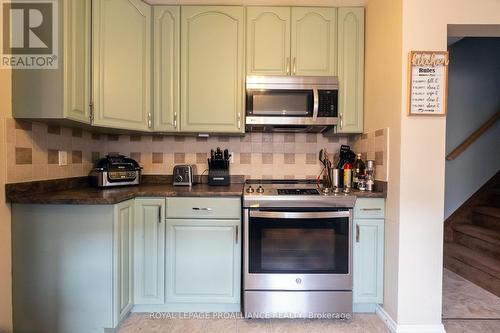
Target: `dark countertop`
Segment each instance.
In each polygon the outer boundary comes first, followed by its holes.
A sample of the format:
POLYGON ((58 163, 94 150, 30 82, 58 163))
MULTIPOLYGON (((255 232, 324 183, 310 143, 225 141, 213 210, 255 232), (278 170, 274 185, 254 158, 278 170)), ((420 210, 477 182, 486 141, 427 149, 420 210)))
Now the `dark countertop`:
POLYGON ((9 200, 13 203, 40 204, 114 204, 137 197, 210 197, 233 196, 241 196, 243 192, 243 184, 232 184, 229 186, 209 186, 205 184, 201 184, 190 187, 175 186, 168 184, 146 184, 144 185, 104 189, 88 187, 83 187, 64 190, 53 191, 29 194, 23 194, 10 196, 9 200))
MULTIPOLYGON (((199 184, 189 187, 171 185, 171 178, 159 177, 145 177, 142 185, 102 189, 89 187, 85 177, 63 179, 59 180, 11 184, 6 185, 6 194, 9 202, 19 204, 65 204, 98 205, 114 204, 138 197, 216 197, 243 196, 243 178, 236 176, 233 183, 228 186, 210 186, 206 184, 199 184)), ((372 192, 351 191, 351 194, 361 198, 386 198, 386 184, 378 185, 381 190, 372 192)))

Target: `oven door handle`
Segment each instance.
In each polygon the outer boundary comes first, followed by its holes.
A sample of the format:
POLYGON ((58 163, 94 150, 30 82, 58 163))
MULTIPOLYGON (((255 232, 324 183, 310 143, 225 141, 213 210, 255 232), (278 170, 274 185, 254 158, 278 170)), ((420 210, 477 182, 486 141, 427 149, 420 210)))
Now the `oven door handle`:
POLYGON ((335 218, 339 218, 350 217, 350 211, 325 212, 287 212, 265 211, 250 211, 250 217, 261 218, 276 219, 280 218, 289 219, 314 219, 335 218))

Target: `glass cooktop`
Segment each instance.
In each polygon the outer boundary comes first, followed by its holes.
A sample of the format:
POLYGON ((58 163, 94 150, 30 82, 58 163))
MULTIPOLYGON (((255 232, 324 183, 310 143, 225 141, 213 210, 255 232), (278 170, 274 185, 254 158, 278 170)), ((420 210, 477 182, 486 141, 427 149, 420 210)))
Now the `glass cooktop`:
POLYGON ((320 194, 318 190, 316 189, 302 189, 298 188, 300 189, 277 189, 278 195, 318 195, 320 194))

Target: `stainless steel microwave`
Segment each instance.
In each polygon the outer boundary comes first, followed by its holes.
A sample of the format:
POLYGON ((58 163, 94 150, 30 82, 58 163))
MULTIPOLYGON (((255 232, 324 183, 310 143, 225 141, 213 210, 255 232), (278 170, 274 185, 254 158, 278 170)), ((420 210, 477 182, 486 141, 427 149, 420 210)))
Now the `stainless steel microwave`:
POLYGON ((338 77, 312 76, 248 76, 246 83, 246 130, 252 132, 321 132, 337 124, 338 120, 338 77))

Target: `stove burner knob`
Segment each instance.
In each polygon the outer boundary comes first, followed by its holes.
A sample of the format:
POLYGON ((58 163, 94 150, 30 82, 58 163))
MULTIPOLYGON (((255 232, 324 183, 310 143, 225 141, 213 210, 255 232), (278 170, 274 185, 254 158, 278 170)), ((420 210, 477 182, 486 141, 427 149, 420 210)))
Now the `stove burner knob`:
POLYGON ((263 186, 259 186, 256 191, 258 192, 256 193, 264 193, 264 188, 261 187, 263 186))
POLYGON ((255 192, 254 187, 253 189, 251 185, 247 188, 246 192, 249 193, 254 193, 255 192))

